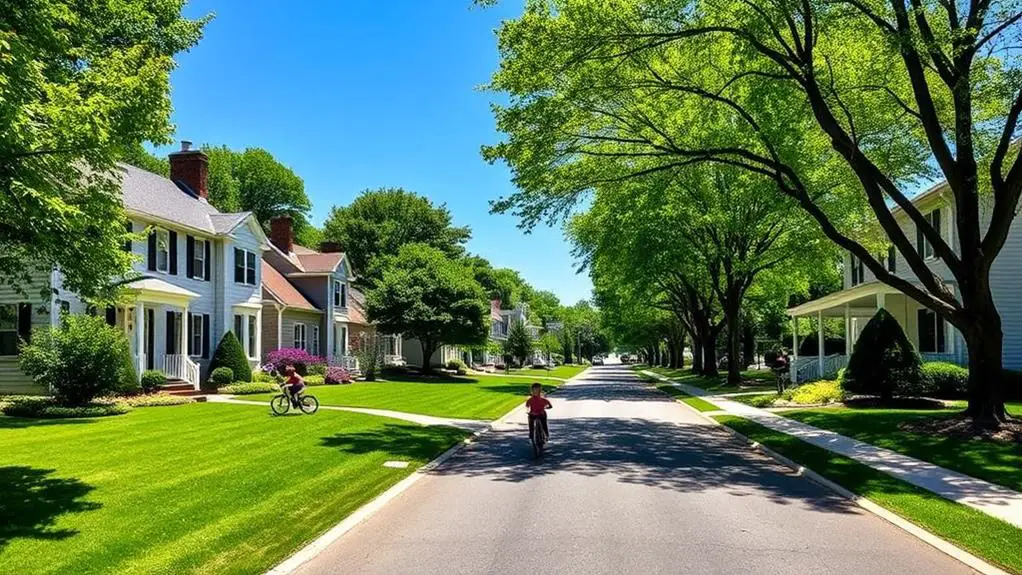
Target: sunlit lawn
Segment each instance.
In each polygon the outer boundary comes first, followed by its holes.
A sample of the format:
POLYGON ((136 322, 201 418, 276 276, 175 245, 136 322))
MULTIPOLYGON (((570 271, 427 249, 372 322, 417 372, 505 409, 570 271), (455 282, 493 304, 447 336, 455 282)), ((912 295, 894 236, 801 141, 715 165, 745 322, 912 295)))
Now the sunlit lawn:
POLYGON ((510 371, 510 375, 537 376, 554 377, 564 379, 569 379, 585 370, 588 366, 580 365, 575 365, 561 365, 550 369, 536 368, 514 369, 510 371))
POLYGON ((698 387, 707 391, 720 394, 738 392, 776 389, 773 373, 768 370, 750 370, 743 372, 744 383, 740 386, 727 385, 726 373, 722 373, 717 378, 713 378, 692 374, 688 368, 674 369, 659 367, 645 368, 662 376, 668 377, 675 381, 698 387))
POLYGON ((701 412, 716 411, 721 410, 717 406, 701 398, 689 395, 675 386, 668 384, 657 385, 657 389, 696 409, 701 412))
POLYGON ((425 427, 367 415, 328 411, 309 416, 274 417, 257 407, 193 403, 186 406, 140 409, 122 416, 89 420, 29 420, 0 416, 0 573, 116 574, 185 573, 262 573, 465 436, 464 431, 448 427, 425 427), (382 467, 387 460, 409 461, 406 470, 382 467))
MULTIPOLYGON (((308 387, 307 393, 314 394, 322 405, 326 405, 382 409, 443 417, 489 420, 500 417, 519 404, 525 404, 533 379, 499 376, 472 376, 463 377, 443 376, 427 379, 410 378, 400 381, 358 382, 348 385, 308 387)), ((269 401, 273 394, 246 395, 245 400, 269 401)), ((556 388, 558 382, 550 380, 540 380, 547 392, 556 388)))

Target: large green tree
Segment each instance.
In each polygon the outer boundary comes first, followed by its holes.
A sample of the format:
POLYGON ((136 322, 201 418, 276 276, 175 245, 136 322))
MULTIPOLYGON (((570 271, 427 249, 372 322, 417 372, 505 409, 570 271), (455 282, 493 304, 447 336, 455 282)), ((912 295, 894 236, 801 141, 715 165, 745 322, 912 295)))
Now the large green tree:
POLYGON ((146 141, 167 142, 171 134, 169 80, 176 55, 197 43, 208 18, 190 20, 180 16, 184 0, 98 2, 59 0, 13 0, 0 9, 0 283, 20 289, 34 272, 56 266, 64 272, 64 286, 86 297, 102 295, 113 280, 129 272, 132 259, 121 248, 125 239, 124 215, 119 193, 119 173, 114 164, 123 152, 146 141))
POLYGON ((464 244, 471 236, 469 228, 453 226, 451 212, 443 205, 436 206, 427 198, 397 187, 363 191, 349 206, 333 207, 324 225, 323 235, 326 240, 339 242, 345 247, 362 285, 367 286, 380 277, 383 269, 376 264, 381 257, 398 252, 402 246, 413 243, 425 244, 439 250, 450 257, 461 257, 464 252, 464 244))
POLYGON ((376 323, 382 333, 397 333, 420 340, 424 361, 423 369, 429 370, 429 360, 437 349, 444 344, 471 346, 483 345, 490 331, 489 303, 485 292, 474 278, 471 269, 459 260, 453 259, 438 249, 425 244, 414 243, 401 246, 394 255, 384 256, 378 264, 379 277, 366 295, 368 320, 376 323))
POLYGON ((504 343, 504 354, 514 358, 518 363, 518 365, 524 367, 535 346, 535 341, 524 322, 520 319, 512 323, 508 331, 507 338, 504 343))
POLYGON ((1022 77, 1016 65, 1022 14, 1016 1, 870 0, 808 0, 801 2, 695 0, 529 1, 523 17, 504 23, 499 34, 502 64, 491 86, 509 95, 509 104, 496 108, 500 128, 510 140, 488 150, 488 157, 510 162, 519 191, 496 206, 501 210, 514 210, 530 221, 567 209, 597 181, 627 178, 696 163, 726 164, 769 178, 819 225, 828 238, 863 261, 875 277, 943 316, 963 334, 968 348, 970 371, 969 415, 980 424, 995 425, 1004 420, 1002 365, 1003 331, 991 290, 990 272, 1005 243, 1022 194, 1022 160, 1013 144, 1022 110, 1022 77), (946 202, 954 206, 953 234, 943 233, 909 198, 921 179, 947 180, 946 202), (895 275, 864 239, 871 229, 899 252, 909 269, 895 275), (644 159, 630 168, 626 162, 598 163, 603 157, 644 159))

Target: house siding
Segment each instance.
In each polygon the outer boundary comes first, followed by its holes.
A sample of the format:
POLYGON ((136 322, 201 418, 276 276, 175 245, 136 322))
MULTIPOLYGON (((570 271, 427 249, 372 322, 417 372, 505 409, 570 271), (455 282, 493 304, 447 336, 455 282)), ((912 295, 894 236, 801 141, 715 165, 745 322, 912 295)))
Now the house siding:
POLYGON ((320 349, 318 350, 320 355, 324 355, 326 336, 322 327, 322 314, 313 312, 307 312, 289 309, 284 311, 282 315, 281 332, 281 348, 288 348, 294 347, 294 326, 298 323, 304 323, 307 327, 307 342, 308 348, 306 351, 312 352, 312 326, 319 326, 320 329, 319 340, 320 349))
MULTIPOLYGON (((39 270, 32 273, 30 281, 22 286, 23 294, 10 285, 0 285, 0 304, 13 304, 28 303, 32 304, 31 325, 32 330, 49 326, 53 311, 51 305, 52 298, 47 298, 42 292, 51 286, 54 274, 45 270, 39 270)), ((0 394, 29 394, 44 393, 48 391, 33 382, 31 378, 23 373, 18 365, 18 356, 0 356, 0 394)))

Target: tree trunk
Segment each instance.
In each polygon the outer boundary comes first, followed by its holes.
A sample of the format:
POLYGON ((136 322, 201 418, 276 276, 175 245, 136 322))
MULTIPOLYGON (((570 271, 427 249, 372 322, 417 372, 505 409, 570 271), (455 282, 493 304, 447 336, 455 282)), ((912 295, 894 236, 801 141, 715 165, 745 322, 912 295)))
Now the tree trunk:
POLYGON ((742 351, 741 330, 739 315, 740 313, 737 297, 735 300, 729 302, 725 310, 725 316, 727 332, 727 341, 728 373, 727 380, 729 385, 739 385, 742 381, 740 359, 742 351))
POLYGON ((692 350, 693 358, 691 371, 696 374, 701 374, 703 370, 703 347, 701 339, 693 335, 691 338, 692 340, 692 350))
POLYGON ((746 315, 744 322, 742 322, 743 326, 742 332, 743 340, 743 368, 747 369, 749 365, 755 364, 757 361, 756 353, 755 336, 752 323, 746 315))
POLYGON ((982 315, 963 332, 969 354, 969 393, 968 406, 965 413, 972 418, 977 425, 995 427, 1007 420, 1002 390, 1003 372, 1003 335, 1000 319, 995 308, 991 305, 988 313, 982 315))
POLYGON ((436 350, 436 345, 431 341, 427 339, 421 339, 420 342, 423 355, 423 364, 421 368, 421 373, 432 373, 433 369, 431 362, 432 355, 436 350))
POLYGON ((702 374, 709 377, 717 377, 719 374, 717 364, 717 352, 716 348, 717 340, 717 334, 711 332, 704 341, 703 348, 703 365, 702 374))

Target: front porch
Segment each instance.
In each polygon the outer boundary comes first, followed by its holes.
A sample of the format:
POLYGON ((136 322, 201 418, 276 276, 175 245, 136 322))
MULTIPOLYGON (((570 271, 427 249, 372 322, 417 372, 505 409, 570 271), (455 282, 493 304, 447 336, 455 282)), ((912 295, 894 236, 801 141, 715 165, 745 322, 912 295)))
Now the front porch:
POLYGON ((793 347, 790 374, 795 384, 834 376, 847 365, 850 354, 862 330, 878 309, 884 308, 898 321, 912 345, 920 354, 924 361, 944 361, 961 364, 966 363, 964 343, 958 331, 930 310, 896 289, 880 282, 869 282, 790 308, 787 312, 792 321, 793 347), (843 318, 845 348, 843 353, 825 354, 824 321, 829 318, 843 318), (805 335, 817 338, 817 355, 800 356, 798 352, 800 344, 800 318, 815 319, 816 332, 805 335))
POLYGON ((138 377, 146 370, 162 371, 168 379, 184 381, 198 391, 200 384, 200 365, 194 360, 209 356, 209 341, 210 327, 208 314, 191 314, 188 305, 200 295, 153 277, 133 282, 127 285, 122 303, 107 310, 108 323, 122 329, 130 343, 138 377))

